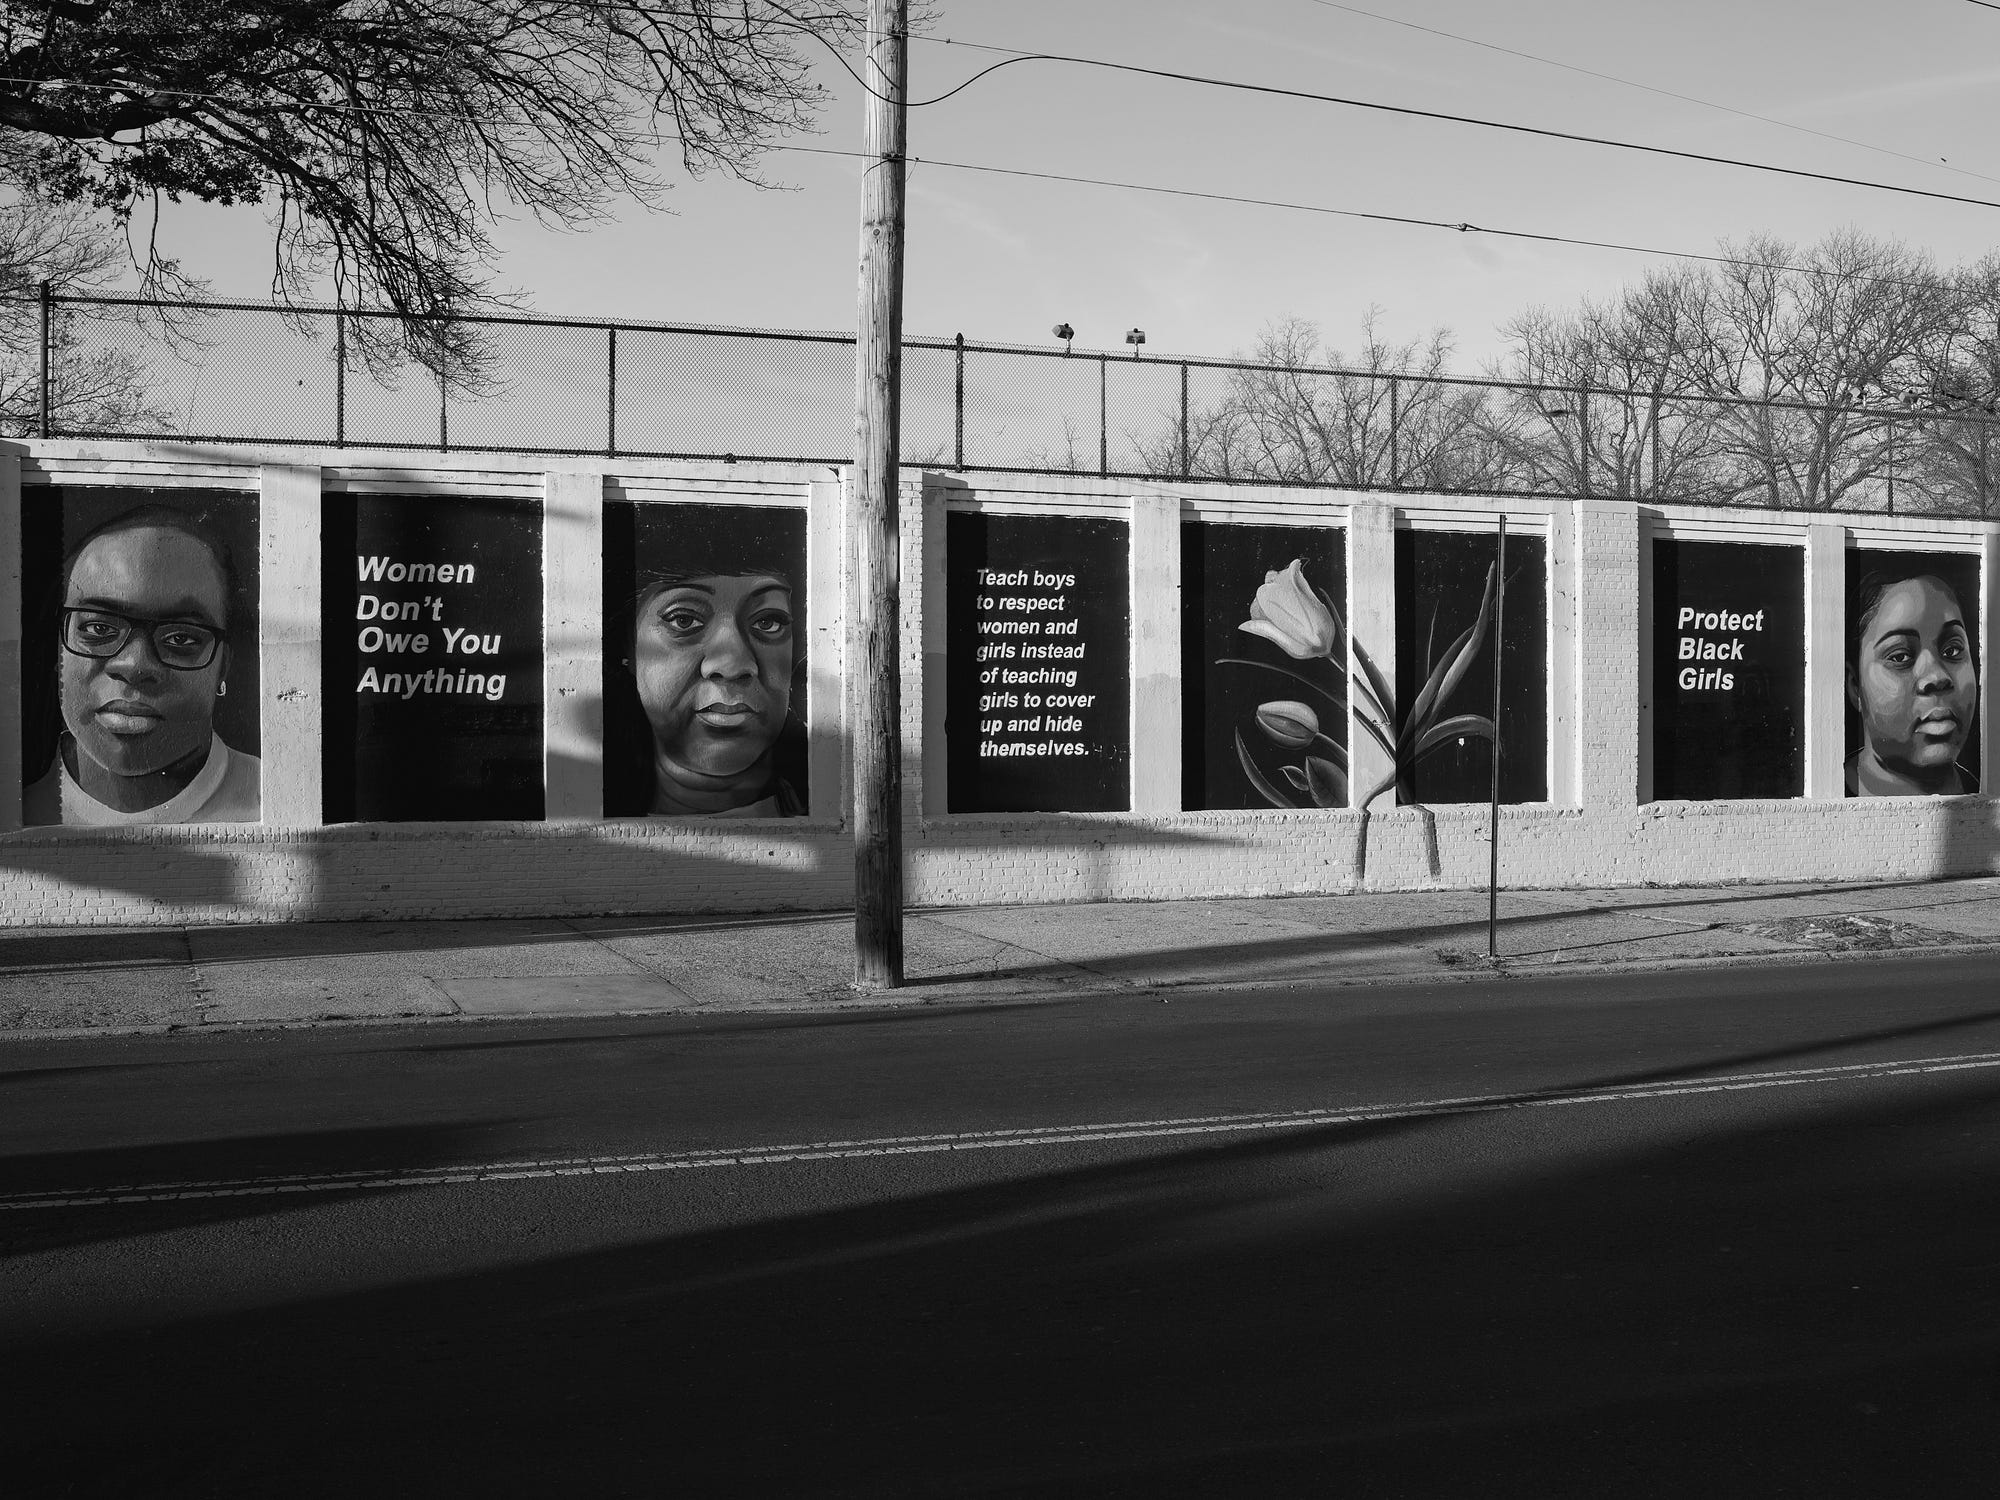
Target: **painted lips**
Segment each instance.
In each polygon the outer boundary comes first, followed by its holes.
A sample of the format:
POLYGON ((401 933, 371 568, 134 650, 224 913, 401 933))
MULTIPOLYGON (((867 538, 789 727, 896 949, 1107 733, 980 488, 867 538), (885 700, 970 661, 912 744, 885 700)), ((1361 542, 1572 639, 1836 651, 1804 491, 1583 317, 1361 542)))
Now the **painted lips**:
POLYGON ((756 717, 756 710, 746 703, 727 703, 704 706, 696 710, 696 717, 712 727, 725 728, 736 728, 756 717))
POLYGON ((164 716, 150 705, 134 700, 114 700, 95 709, 94 715, 98 723, 109 732, 119 735, 140 735, 152 732, 163 720, 164 716))
POLYGON ((1957 732, 1960 722, 1957 715, 1947 710, 1935 710, 1919 717, 1914 727, 1916 733, 1933 737, 1947 737, 1957 732))

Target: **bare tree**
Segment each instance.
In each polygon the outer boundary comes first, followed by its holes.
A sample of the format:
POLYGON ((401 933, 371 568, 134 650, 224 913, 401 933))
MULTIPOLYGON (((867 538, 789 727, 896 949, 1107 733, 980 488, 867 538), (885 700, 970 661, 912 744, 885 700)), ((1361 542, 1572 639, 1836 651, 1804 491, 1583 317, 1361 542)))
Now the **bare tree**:
MULTIPOLYGON (((106 211, 129 226, 136 206, 165 197, 269 205, 275 229, 273 289, 282 301, 305 300, 322 289, 343 305, 384 304, 401 322, 356 321, 368 354, 388 364, 407 354, 440 372, 466 374, 475 351, 459 318, 502 301, 485 274, 494 254, 489 224, 510 206, 569 228, 601 220, 615 198, 658 203, 655 153, 670 148, 687 171, 723 170, 755 182, 760 151, 780 134, 807 127, 819 98, 802 47, 813 36, 838 41, 856 25, 848 0, 0 0, 0 126, 37 194, 106 211)), ((170 280, 177 267, 151 243, 141 260, 151 278, 170 280)))
MULTIPOLYGON (((0 185, 0 434, 23 437, 39 430, 41 415, 41 312, 37 295, 42 281, 58 292, 92 291, 115 278, 125 265, 123 241, 82 205, 48 202, 0 185)), ((131 352, 89 337, 88 318, 82 310, 63 306, 54 311, 49 330, 50 416, 53 427, 124 431, 158 429, 164 415, 148 397, 146 365, 131 352)))
MULTIPOLYGON (((1425 339, 1393 344, 1379 334, 1379 308, 1364 316, 1362 345, 1352 359, 1322 345, 1319 326, 1305 319, 1289 318, 1269 326, 1229 378, 1224 396, 1212 404, 1190 406, 1187 440, 1190 472, 1201 477, 1369 487, 1472 489, 1496 482, 1496 453, 1482 435, 1482 390, 1444 381, 1453 348, 1449 333, 1437 329, 1425 339)), ((1176 416, 1169 432, 1139 447, 1155 472, 1178 472, 1181 439, 1176 416)))

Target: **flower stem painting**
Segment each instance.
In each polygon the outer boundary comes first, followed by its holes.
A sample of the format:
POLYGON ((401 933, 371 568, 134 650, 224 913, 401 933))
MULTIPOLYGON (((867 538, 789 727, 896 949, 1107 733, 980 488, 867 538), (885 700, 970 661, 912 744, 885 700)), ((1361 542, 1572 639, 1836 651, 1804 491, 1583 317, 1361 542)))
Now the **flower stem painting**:
POLYGON ((1452 702, 1486 639, 1494 614, 1495 577, 1490 567, 1475 621, 1457 636, 1429 668, 1428 677, 1405 711, 1399 713, 1394 689, 1360 640, 1350 642, 1356 670, 1351 679, 1346 663, 1350 635, 1334 602, 1305 578, 1300 560, 1268 573, 1239 629, 1266 642, 1283 656, 1222 658, 1216 664, 1260 671, 1306 689, 1309 697, 1274 698, 1259 704, 1254 717, 1258 750, 1239 727, 1234 738, 1244 774, 1273 807, 1367 808, 1385 792, 1408 779, 1417 764, 1440 748, 1468 737, 1493 738, 1493 722, 1483 715, 1451 712, 1452 702), (1350 689, 1354 697, 1354 722, 1388 754, 1392 769, 1353 799, 1347 750, 1323 730, 1326 715, 1346 716, 1350 689))

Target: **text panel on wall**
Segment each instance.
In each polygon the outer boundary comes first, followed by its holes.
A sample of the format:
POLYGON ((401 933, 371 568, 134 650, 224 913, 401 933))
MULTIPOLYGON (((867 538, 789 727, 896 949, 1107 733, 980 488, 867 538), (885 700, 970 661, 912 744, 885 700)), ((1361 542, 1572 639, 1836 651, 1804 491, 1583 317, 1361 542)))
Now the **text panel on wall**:
POLYGON ((951 512, 946 515, 946 678, 949 805, 952 812, 1117 811, 1130 808, 1129 529, 1121 520, 951 512))
POLYGON ((1348 806, 1345 531, 1339 528, 1187 522, 1182 527, 1183 806, 1190 809, 1348 806))
POLYGON ((1800 546, 1659 539, 1653 541, 1653 795, 1660 799, 1711 800, 1803 796, 1805 781, 1805 554, 1800 546))
POLYGON ((324 501, 324 814, 328 822, 534 820, 543 814, 543 647, 541 503, 536 498, 328 494, 324 501))

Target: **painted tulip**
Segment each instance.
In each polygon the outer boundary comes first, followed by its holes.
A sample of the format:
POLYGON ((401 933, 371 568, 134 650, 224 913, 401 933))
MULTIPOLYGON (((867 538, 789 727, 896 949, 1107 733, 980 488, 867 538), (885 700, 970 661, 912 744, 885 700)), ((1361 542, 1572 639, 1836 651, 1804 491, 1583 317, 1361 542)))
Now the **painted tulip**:
POLYGON ((1295 559, 1284 571, 1268 572, 1253 601, 1250 620, 1239 625, 1239 629, 1268 639, 1296 659, 1330 658, 1338 641, 1338 627, 1332 612, 1303 577, 1302 562, 1295 559))
POLYGON ((1299 748, 1310 744, 1320 732, 1319 722, 1313 709, 1300 701, 1280 700, 1260 704, 1256 711, 1257 722, 1269 738, 1284 747, 1299 748))

